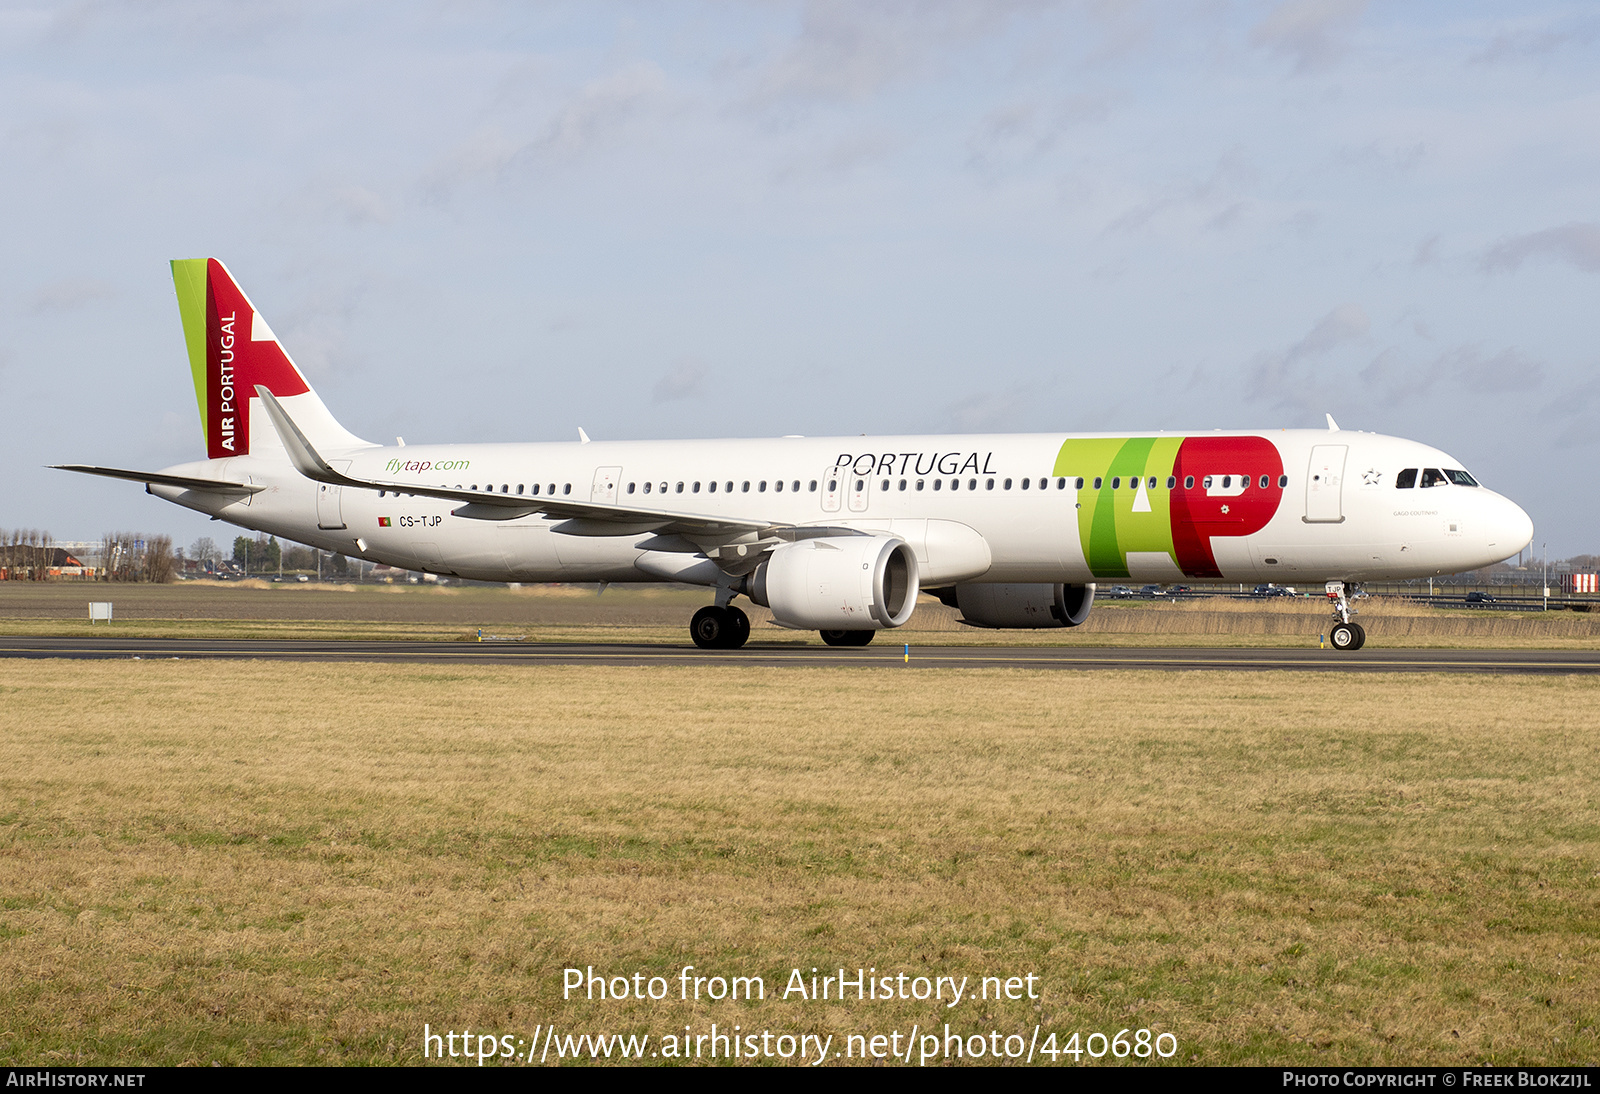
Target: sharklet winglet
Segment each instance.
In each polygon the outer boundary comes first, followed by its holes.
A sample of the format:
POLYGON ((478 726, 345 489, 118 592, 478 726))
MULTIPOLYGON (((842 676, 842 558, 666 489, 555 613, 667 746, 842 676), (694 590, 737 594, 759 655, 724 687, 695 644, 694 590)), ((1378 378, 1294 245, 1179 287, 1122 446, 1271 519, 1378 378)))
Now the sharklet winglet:
POLYGON ((337 472, 318 454, 269 389, 263 385, 256 385, 255 390, 262 402, 295 468, 303 475, 316 481, 337 485, 362 485, 337 472))

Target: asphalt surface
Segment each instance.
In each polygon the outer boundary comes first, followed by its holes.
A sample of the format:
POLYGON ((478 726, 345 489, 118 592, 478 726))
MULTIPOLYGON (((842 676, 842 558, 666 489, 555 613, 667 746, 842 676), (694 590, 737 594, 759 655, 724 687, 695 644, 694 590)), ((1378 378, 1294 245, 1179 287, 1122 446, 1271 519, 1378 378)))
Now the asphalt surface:
POLYGON ((1496 673, 1505 674, 1600 674, 1600 650, 1367 649, 1341 653, 1330 649, 1005 647, 912 646, 908 663, 903 645, 885 640, 863 648, 839 649, 814 646, 754 644, 737 651, 702 651, 690 645, 588 643, 217 640, 86 637, 57 638, 0 636, 0 657, 19 659, 53 658, 82 660, 135 659, 275 660, 294 662, 343 662, 633 666, 637 665, 876 666, 908 666, 912 668, 1011 668, 1070 670, 1102 669, 1496 673))

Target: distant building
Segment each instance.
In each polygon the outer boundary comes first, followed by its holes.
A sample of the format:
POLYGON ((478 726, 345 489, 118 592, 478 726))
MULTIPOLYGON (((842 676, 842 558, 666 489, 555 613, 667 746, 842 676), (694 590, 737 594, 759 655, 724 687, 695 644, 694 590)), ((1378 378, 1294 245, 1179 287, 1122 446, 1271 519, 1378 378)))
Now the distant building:
POLYGON ((53 577, 93 578, 96 573, 95 567, 87 566, 77 557, 61 547, 14 544, 0 546, 0 580, 41 580, 53 577))

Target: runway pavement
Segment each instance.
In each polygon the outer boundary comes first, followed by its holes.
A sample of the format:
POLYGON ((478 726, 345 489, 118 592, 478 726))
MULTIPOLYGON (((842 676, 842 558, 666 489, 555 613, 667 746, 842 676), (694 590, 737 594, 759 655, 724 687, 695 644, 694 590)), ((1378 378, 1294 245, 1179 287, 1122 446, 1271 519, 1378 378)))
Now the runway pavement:
POLYGON ((863 648, 837 649, 817 646, 754 643, 738 651, 702 651, 690 645, 595 643, 217 640, 92 637, 0 637, 0 658, 275 660, 297 662, 347 662, 626 666, 643 665, 696 665, 804 667, 1010 668, 1068 670, 1102 669, 1496 673, 1511 674, 1600 674, 1600 650, 1369 649, 1341 653, 1330 649, 1014 647, 911 646, 908 662, 903 645, 889 640, 863 648))

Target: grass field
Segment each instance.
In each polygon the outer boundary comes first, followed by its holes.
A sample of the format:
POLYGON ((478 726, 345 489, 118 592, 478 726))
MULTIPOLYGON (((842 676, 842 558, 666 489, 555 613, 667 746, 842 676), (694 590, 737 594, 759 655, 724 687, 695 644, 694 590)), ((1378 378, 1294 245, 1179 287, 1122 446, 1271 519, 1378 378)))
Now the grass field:
MULTIPOLYGON (((0 634, 200 638, 289 638, 387 640, 472 640, 478 631, 533 641, 686 643, 688 619, 710 596, 703 590, 657 586, 612 586, 603 595, 575 586, 488 587, 281 585, 253 582, 150 585, 0 582, 0 634), (111 626, 86 622, 89 600, 112 599, 117 617, 111 626)), ((1322 599, 1235 600, 1224 597, 1178 602, 1098 601, 1086 624, 1078 628, 1031 631, 991 631, 960 625, 957 613, 925 595, 909 625, 880 639, 924 645, 1314 646, 1331 624, 1331 613, 1322 599)), ((1385 597, 1360 602, 1361 620, 1374 647, 1600 648, 1600 616, 1568 612, 1492 612, 1438 609, 1385 597)), ((769 612, 740 600, 753 622, 753 643, 821 644, 817 633, 772 627, 769 612)))
POLYGON ((945 1024, 964 1033, 1169 1031, 1183 1063, 1590 1063, 1600 1054, 1595 964, 1600 923, 1600 684, 1586 678, 1370 676, 1342 685, 1290 674, 969 671, 487 668, 0 661, 0 1060, 7 1064, 419 1062, 423 1026, 525 1037, 553 1022, 564 1032, 705 1032, 710 1024, 844 1037, 945 1024), (775 998, 793 967, 936 976, 1038 976, 1038 1002, 803 1002, 775 998), (764 976, 766 1002, 562 1001, 562 969, 590 965, 609 974, 764 976))

